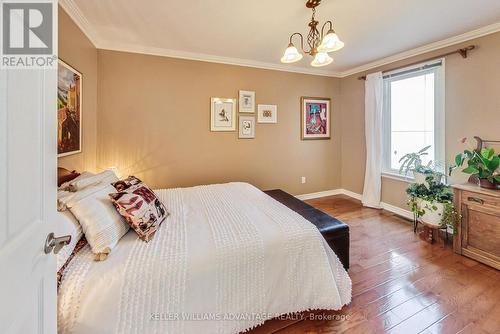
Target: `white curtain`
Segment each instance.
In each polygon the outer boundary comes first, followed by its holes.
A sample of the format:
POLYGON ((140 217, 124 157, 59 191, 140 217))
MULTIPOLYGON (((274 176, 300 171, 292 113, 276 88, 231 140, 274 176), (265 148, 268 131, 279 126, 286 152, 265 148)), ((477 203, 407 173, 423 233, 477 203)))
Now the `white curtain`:
POLYGON ((362 200, 364 206, 376 208, 380 208, 381 196, 381 180, 382 158, 382 119, 383 97, 383 77, 382 72, 379 72, 367 75, 365 85, 365 128, 366 150, 366 163, 364 185, 362 200))

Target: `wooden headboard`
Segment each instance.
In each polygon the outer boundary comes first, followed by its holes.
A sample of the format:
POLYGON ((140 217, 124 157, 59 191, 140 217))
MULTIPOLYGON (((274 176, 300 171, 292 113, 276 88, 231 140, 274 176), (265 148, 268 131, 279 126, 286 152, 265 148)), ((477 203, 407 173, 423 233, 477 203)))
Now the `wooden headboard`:
POLYGON ((65 182, 71 181, 72 180, 81 174, 75 171, 77 170, 75 170, 71 171, 62 167, 58 167, 58 178, 57 176, 58 187, 65 182))

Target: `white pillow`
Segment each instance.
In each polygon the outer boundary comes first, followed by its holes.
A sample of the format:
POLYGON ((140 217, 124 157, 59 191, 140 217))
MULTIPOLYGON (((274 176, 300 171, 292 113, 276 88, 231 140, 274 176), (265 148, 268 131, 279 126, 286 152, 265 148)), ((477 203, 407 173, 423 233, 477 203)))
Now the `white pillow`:
MULTIPOLYGON (((78 177, 71 181, 65 183, 59 187, 57 195, 58 202, 57 207, 58 211, 62 211, 67 210, 67 203, 76 199, 86 197, 89 191, 82 192, 87 187, 91 185, 96 185, 100 183, 106 184, 110 184, 119 180, 115 173, 111 170, 106 170, 106 171, 96 174, 88 172, 84 172, 78 177)), ((90 190, 90 193, 94 192, 96 190, 90 190)))
POLYGON ((62 184, 61 185, 61 186, 57 189, 61 191, 63 190, 68 191, 70 183, 76 181, 84 179, 95 175, 95 174, 90 172, 84 171, 79 176, 74 179, 70 181, 68 181, 62 184))
POLYGON ((121 238, 130 229, 127 223, 115 209, 108 195, 110 193, 116 192, 116 190, 110 183, 99 183, 96 185, 89 186, 80 191, 76 192, 74 196, 66 204, 67 206, 77 219, 82 227, 84 233, 93 253, 96 254, 95 260, 104 260, 121 238))
POLYGON ((80 225, 74 216, 70 211, 66 211, 57 213, 55 224, 54 232, 55 236, 71 235, 71 240, 69 244, 62 248, 56 256, 57 264, 57 271, 59 271, 64 264, 65 264, 72 253, 77 243, 83 235, 82 229, 80 225))
POLYGON ((75 178, 74 180, 70 181, 68 186, 68 190, 72 192, 76 192, 84 189, 89 186, 98 184, 99 183, 107 183, 109 184, 118 180, 115 173, 111 170, 106 170, 102 172, 94 175, 93 175, 82 178, 75 178))

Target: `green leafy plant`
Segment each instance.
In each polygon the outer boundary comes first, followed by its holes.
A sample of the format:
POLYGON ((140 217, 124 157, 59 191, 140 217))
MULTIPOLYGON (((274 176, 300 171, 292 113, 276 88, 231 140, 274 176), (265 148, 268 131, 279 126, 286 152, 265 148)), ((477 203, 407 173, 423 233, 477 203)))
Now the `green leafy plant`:
POLYGON ((431 147, 430 145, 423 148, 417 152, 409 153, 405 154, 399 161, 401 164, 399 171, 400 174, 405 174, 405 176, 411 171, 419 172, 425 174, 429 174, 434 173, 432 167, 432 160, 426 165, 422 165, 422 156, 428 155, 427 150, 431 147))
POLYGON ((426 179, 429 185, 428 188, 425 184, 412 183, 407 187, 406 193, 411 197, 419 198, 427 201, 432 202, 436 201, 440 203, 452 202, 453 198, 453 192, 449 187, 442 183, 438 182, 431 176, 427 176, 426 179))
POLYGON ((425 210, 419 207, 417 197, 409 197, 409 199, 407 203, 410 208, 410 211, 414 213, 417 216, 415 217, 420 217, 424 215, 425 214, 425 210))
POLYGON ((458 224, 461 218, 461 216, 457 211, 452 203, 445 203, 444 208, 441 224, 444 226, 448 226, 449 227, 453 230, 453 234, 456 234, 458 224))
POLYGON ((432 175, 427 175, 426 180, 429 186, 423 184, 413 183, 408 186, 406 192, 409 196, 408 204, 412 212, 418 217, 422 217, 428 210, 437 211, 438 209, 436 203, 440 203, 443 204, 443 212, 441 215, 441 226, 448 226, 452 228, 455 233, 460 216, 453 204, 453 193, 449 186, 437 181, 432 175), (420 200, 425 201, 423 206, 420 200))
MULTIPOLYGON (((468 167, 463 168, 462 171, 467 174, 476 175, 480 179, 485 179, 492 183, 500 183, 500 175, 497 171, 500 165, 500 155, 496 154, 494 148, 482 148, 481 150, 473 149, 471 150, 467 149, 462 153, 455 156, 455 165, 449 167, 449 175, 451 175, 452 171, 457 168, 463 167, 466 162, 468 167)), ((465 137, 462 142, 466 141, 465 137)))

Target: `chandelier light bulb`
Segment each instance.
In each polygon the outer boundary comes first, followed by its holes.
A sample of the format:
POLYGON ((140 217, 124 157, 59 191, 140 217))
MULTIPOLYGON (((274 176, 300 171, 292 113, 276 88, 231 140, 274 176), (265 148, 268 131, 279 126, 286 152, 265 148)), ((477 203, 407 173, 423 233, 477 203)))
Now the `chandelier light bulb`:
POLYGON ((312 62, 311 61, 311 66, 315 67, 319 67, 328 65, 328 64, 332 63, 333 59, 325 52, 320 52, 316 53, 312 62))
POLYGON ((335 32, 334 30, 330 30, 323 38, 319 47, 318 46, 318 51, 321 52, 330 52, 337 51, 343 48, 344 47, 344 43, 340 40, 338 36, 335 32))
POLYGON ((284 53, 283 57, 281 58, 281 62, 284 63, 293 63, 298 61, 302 59, 303 55, 302 54, 298 52, 297 48, 291 43, 290 43, 284 53))

